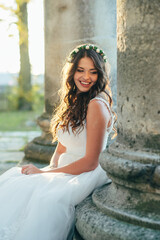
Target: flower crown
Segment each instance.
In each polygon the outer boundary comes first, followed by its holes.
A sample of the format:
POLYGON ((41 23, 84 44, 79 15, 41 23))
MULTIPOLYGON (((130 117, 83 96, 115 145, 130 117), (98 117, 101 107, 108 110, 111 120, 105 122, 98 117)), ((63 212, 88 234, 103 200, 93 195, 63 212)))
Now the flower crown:
POLYGON ((73 57, 82 49, 86 49, 87 50, 92 49, 97 53, 102 56, 102 57, 105 63, 107 60, 107 58, 103 50, 100 49, 96 46, 92 44, 85 44, 87 45, 82 45, 79 47, 78 47, 71 52, 68 59, 68 62, 72 62, 73 57))

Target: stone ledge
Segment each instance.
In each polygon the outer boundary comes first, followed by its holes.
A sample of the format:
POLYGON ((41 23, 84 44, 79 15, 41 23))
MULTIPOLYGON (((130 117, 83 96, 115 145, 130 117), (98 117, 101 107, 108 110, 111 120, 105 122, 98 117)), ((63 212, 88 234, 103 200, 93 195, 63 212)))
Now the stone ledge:
POLYGON ((148 164, 160 164, 160 153, 158 150, 157 153, 153 153, 150 149, 144 151, 140 150, 142 151, 132 148, 132 149, 127 147, 124 145, 117 142, 115 142, 109 146, 108 151, 109 153, 122 158, 138 162, 148 164))
POLYGON ((99 211, 93 203, 91 197, 89 197, 77 206, 76 211, 76 219, 77 217, 76 227, 78 231, 83 238, 85 240, 141 240, 143 239, 148 240, 159 240, 160 232, 159 230, 155 230, 130 224, 113 218, 106 215, 103 212, 99 211))
POLYGON ((147 227, 153 229, 160 230, 160 215, 159 202, 159 198, 155 196, 155 200, 151 198, 150 194, 146 193, 141 193, 137 191, 119 186, 116 186, 113 182, 111 185, 102 187, 101 189, 96 189, 93 194, 92 197, 93 202, 97 207, 99 210, 112 217, 123 221, 144 227, 147 227))
POLYGON ((75 227, 75 229, 73 239, 74 240, 84 240, 80 235, 76 229, 75 227))
POLYGON ((37 162, 44 162, 49 164, 50 161, 55 149, 55 146, 50 146, 37 144, 32 141, 33 142, 31 142, 26 146, 24 151, 25 153, 25 159, 30 160, 37 162))
POLYGON ((150 164, 148 163, 146 164, 116 156, 106 151, 101 154, 100 161, 101 164, 103 169, 107 172, 108 176, 115 182, 120 185, 124 185, 127 187, 136 189, 140 191, 148 191, 155 194, 159 194, 160 192, 160 185, 159 181, 160 177, 159 164, 155 165, 156 164, 150 164))

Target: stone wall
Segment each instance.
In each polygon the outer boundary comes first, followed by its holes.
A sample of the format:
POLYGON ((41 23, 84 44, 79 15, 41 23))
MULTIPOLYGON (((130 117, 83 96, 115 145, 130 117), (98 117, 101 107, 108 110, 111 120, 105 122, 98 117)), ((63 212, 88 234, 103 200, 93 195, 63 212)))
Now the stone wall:
POLYGON ((118 48, 117 63, 117 88, 118 136, 115 142, 109 146, 108 150, 101 154, 100 162, 108 177, 112 179, 112 183, 95 190, 91 196, 78 205, 76 212, 77 219, 76 226, 78 233, 78 238, 75 234, 75 239, 78 240, 80 235, 81 239, 90 240, 105 240, 109 239, 116 240, 144 240, 156 240, 160 239, 160 127, 160 113, 159 109, 160 105, 160 81, 160 65, 159 31, 160 21, 159 15, 160 9, 160 3, 158 0, 152 1, 147 0, 143 1, 139 0, 134 1, 130 0, 117 0, 117 44, 118 48))
MULTIPOLYGON (((73 48, 77 45, 87 42, 94 42, 99 45, 105 50, 108 57, 109 62, 111 66, 111 77, 114 84, 116 83, 116 1, 102 0, 101 1, 95 0, 87 0, 89 1, 79 0, 75 1, 71 0, 70 1, 64 0, 60 0, 58 1, 46 1, 45 4, 45 95, 46 111, 50 113, 52 112, 55 102, 57 99, 57 92, 60 86, 61 78, 60 74, 65 58, 73 48)), ((114 86, 114 93, 116 89, 114 86)), ((116 100, 116 97, 113 98, 116 100)))
POLYGON ((158 0, 152 1, 134 1, 131 0, 127 1, 119 1, 118 16, 117 22, 118 26, 118 38, 117 42, 118 52, 118 77, 122 83, 118 85, 118 103, 121 108, 119 108, 118 117, 118 128, 119 134, 118 136, 119 142, 127 144, 131 146, 136 145, 137 148, 149 148, 160 149, 160 104, 159 100, 160 82, 156 80, 159 78, 160 60, 158 52, 160 44, 159 32, 160 20, 159 16, 160 8, 158 0), (132 60, 136 58, 136 62, 132 60))

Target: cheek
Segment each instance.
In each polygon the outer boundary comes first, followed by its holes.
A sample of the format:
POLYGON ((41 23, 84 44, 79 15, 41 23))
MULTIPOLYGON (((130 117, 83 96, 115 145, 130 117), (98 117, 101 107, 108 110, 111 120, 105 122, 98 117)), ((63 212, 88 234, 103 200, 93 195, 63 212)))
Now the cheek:
POLYGON ((95 77, 91 80, 95 83, 94 84, 97 82, 98 78, 98 76, 94 76, 95 77))
POLYGON ((77 73, 75 73, 74 76, 74 81, 75 81, 79 78, 79 74, 77 73))

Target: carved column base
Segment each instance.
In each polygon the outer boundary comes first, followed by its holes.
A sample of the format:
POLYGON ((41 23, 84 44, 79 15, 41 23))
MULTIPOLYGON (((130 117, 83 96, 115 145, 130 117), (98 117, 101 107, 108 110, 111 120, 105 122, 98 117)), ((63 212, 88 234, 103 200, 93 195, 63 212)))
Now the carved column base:
MULTIPOLYGON (((96 194, 100 194, 101 190, 104 193, 109 188, 113 185, 107 187, 106 186, 94 193, 94 197, 93 196, 89 198, 84 201, 77 207, 76 212, 77 221, 76 224, 76 228, 80 235, 82 240, 135 240, 144 240, 142 239, 151 240, 158 240, 160 235, 160 231, 149 227, 145 227, 139 224, 132 223, 128 221, 127 222, 128 218, 122 220, 118 219, 117 214, 113 214, 109 211, 106 211, 95 204, 94 200, 96 194)), ((100 200, 103 201, 102 195, 100 200)), ((79 240, 77 237, 75 240, 79 240)))
POLYGON ((43 113, 37 120, 38 125, 40 126, 42 130, 42 134, 40 137, 36 137, 33 141, 27 144, 24 151, 25 155, 25 160, 28 160, 40 162, 44 162, 49 163, 55 149, 56 145, 55 142, 53 145, 52 141, 52 137, 49 131, 50 120, 50 116, 46 113, 43 113))
POLYGON ((159 167, 160 159, 160 154, 156 153, 127 149, 116 142, 109 146, 108 152, 102 153, 100 162, 104 170, 106 170, 107 174, 113 181, 110 185, 106 185, 94 191, 91 197, 84 201, 77 207, 76 212, 77 221, 76 226, 77 230, 82 237, 82 239, 89 240, 134 240, 152 239, 156 240, 160 239, 160 165, 159 167))

